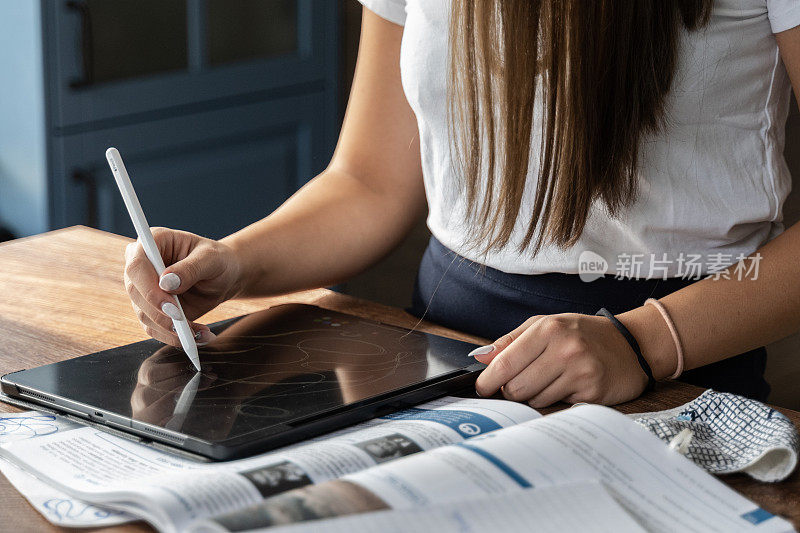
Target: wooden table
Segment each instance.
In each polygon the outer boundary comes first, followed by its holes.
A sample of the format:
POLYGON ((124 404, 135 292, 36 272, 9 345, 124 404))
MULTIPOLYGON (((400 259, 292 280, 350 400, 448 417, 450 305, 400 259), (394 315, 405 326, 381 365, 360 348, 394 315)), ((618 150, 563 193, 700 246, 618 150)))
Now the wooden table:
MULTIPOLYGON (((74 227, 0 245, 0 374, 53 362, 141 340, 147 338, 132 311, 122 283, 123 249, 130 239, 84 227, 74 227)), ((227 302, 204 317, 202 321, 213 322, 281 303, 294 302, 311 303, 327 308, 373 318, 411 328, 417 320, 401 310, 319 289, 273 298, 247 299, 227 302)), ((795 472, 789 480, 775 484, 758 483, 742 475, 724 476, 722 480, 769 511, 789 518, 800 530, 800 473, 795 472)), ((7 531, 55 531, 59 529, 46 522, 4 478, 0 476, 0 529, 7 531)), ((702 389, 679 383, 662 384, 655 391, 616 408, 625 413, 662 410, 680 405, 696 397, 702 389)), ((420 329, 478 343, 483 340, 425 323, 420 329)), ((110 529, 116 532, 151 531, 147 525, 138 523, 110 529)), ((800 413, 779 408, 799 426, 800 413)), ((18 409, 0 403, 0 412, 12 412, 18 409)))

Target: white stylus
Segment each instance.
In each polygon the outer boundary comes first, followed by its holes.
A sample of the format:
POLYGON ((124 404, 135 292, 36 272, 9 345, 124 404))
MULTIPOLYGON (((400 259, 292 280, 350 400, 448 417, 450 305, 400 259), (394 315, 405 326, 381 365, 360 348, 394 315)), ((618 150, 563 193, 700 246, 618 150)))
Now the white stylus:
MULTIPOLYGON (((139 241, 143 247, 145 254, 152 264, 159 278, 165 269, 164 263, 153 237, 137 196, 118 150, 112 147, 107 149, 106 156, 128 212, 135 228, 139 241)), ((186 318, 178 298, 174 296, 174 302, 180 312, 181 320, 172 319, 175 329, 180 341, 181 345, 196 369, 200 371, 199 356, 194 336, 186 318)))

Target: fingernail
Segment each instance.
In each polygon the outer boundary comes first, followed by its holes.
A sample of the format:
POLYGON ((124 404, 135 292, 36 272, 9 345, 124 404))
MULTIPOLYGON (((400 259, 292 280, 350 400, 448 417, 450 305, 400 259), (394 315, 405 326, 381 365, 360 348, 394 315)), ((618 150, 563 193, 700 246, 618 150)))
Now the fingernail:
POLYGON ((194 331, 194 336, 195 340, 199 340, 202 336, 203 332, 210 332, 210 328, 204 324, 193 323, 191 326, 194 331))
POLYGON ((199 332, 199 337, 196 333, 196 344, 199 346, 203 346, 214 340, 217 336, 209 330, 203 330, 199 332))
POLYGON ((162 312, 171 318, 175 320, 184 320, 179 310, 176 305, 170 302, 164 302, 161 307, 162 312))
POLYGON ((162 290, 167 291, 173 291, 178 289, 181 283, 180 277, 174 273, 167 273, 161 277, 159 282, 159 286, 162 290))
POLYGON ((495 350, 495 346, 491 344, 483 346, 477 348, 469 353, 468 356, 473 357, 481 355, 485 355, 490 353, 495 350))

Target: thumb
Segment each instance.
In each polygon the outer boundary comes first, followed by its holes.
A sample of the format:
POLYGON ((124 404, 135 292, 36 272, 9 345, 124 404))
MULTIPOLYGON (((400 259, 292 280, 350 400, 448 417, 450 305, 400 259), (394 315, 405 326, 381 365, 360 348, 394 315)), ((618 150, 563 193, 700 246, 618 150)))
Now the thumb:
POLYGON ((529 318, 519 326, 510 332, 497 339, 491 344, 480 347, 472 351, 469 355, 473 356, 478 361, 487 365, 496 357, 527 329, 542 317, 537 315, 529 318))
POLYGON ((181 294, 187 291, 199 282, 216 277, 223 271, 219 255, 204 247, 198 247, 191 251, 187 257, 171 265, 164 270, 159 281, 159 287, 166 292, 173 294, 181 294))

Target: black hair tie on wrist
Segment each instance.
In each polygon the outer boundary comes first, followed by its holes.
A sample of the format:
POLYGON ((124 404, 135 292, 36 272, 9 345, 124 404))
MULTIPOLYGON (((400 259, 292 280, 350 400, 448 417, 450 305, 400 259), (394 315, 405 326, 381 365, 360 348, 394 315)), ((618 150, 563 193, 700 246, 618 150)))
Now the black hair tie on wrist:
POLYGON ((635 338, 627 328, 610 312, 605 307, 596 312, 596 316, 603 316, 609 319, 616 329, 621 333, 636 355, 639 365, 647 376, 648 382, 646 390, 649 391, 653 390, 655 386, 655 380, 650 366, 642 354, 639 345, 635 338))

